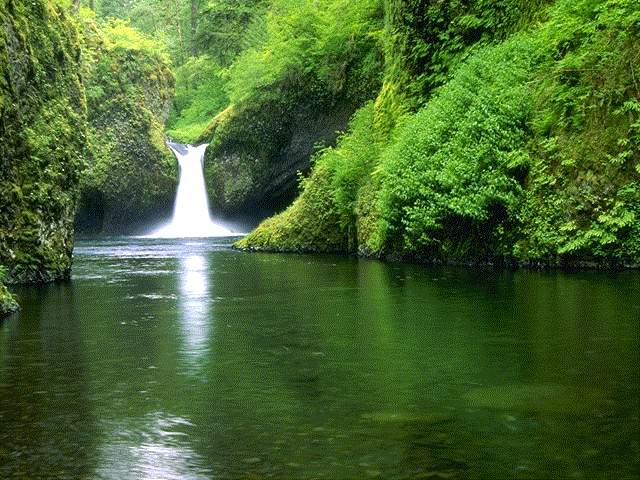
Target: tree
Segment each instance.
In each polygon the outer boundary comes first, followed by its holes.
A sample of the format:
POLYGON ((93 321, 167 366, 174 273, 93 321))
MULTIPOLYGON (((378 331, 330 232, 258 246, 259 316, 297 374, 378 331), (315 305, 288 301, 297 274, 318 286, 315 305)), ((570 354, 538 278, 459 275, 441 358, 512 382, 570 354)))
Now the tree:
POLYGON ((199 53, 206 53, 213 57, 222 65, 229 65, 237 55, 246 47, 245 34, 254 20, 264 12, 266 2, 262 0, 206 0, 206 4, 200 6, 200 17, 195 38, 196 48, 199 53))

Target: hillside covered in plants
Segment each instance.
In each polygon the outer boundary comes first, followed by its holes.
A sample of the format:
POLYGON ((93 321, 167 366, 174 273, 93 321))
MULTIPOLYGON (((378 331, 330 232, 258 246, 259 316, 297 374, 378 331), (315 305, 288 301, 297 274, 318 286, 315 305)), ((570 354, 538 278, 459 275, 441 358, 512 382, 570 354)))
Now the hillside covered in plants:
MULTIPOLYGON (((177 179, 175 161, 164 145, 164 125, 174 94, 174 78, 164 46, 144 36, 123 22, 114 19, 98 22, 90 9, 77 10, 71 3, 45 0, 25 2, 11 0, 0 4, 0 111, 0 150, 0 280, 10 284, 43 283, 70 278, 76 224, 90 231, 122 231, 152 215, 155 219, 162 210, 170 212, 177 179)), ((0 282, 0 315, 14 311, 18 304, 0 282)))
MULTIPOLYGON (((66 278, 70 272, 74 233, 73 224, 79 192, 78 183, 84 165, 87 127, 84 90, 81 81, 80 39, 70 14, 63 8, 46 1, 25 2, 9 0, 0 3, 0 150, 0 282, 42 282, 66 278)), ((17 305, 4 286, 0 283, 0 316, 16 309, 17 305)))
POLYGON ((314 154, 312 173, 301 182, 301 195, 285 212, 268 220, 238 244, 241 248, 286 251, 335 251, 428 261, 515 262, 534 264, 594 263, 601 264, 637 264, 640 259, 640 92, 637 69, 640 64, 640 4, 628 0, 523 2, 515 0, 496 2, 451 2, 391 1, 385 3, 385 24, 378 36, 385 54, 384 79, 375 99, 361 106, 336 144, 314 154))
POLYGON ((118 17, 167 47, 176 76, 176 93, 167 124, 167 135, 177 141, 208 143, 205 174, 212 209, 218 214, 263 216, 282 212, 262 224, 237 246, 254 250, 347 252, 379 257, 444 262, 544 264, 635 265, 640 259, 638 208, 640 91, 638 82, 640 6, 632 0, 443 1, 409 0, 295 0, 189 1, 170 6, 151 0, 126 3, 104 0, 94 7, 99 18, 118 17))

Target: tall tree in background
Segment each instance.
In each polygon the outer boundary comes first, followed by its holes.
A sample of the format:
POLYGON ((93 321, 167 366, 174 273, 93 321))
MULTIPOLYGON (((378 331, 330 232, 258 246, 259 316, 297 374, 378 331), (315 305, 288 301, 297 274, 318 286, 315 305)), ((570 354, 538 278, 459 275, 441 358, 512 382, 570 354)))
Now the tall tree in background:
POLYGON ((191 30, 190 29, 191 51, 192 55, 195 56, 198 54, 198 51, 195 40, 196 38, 198 26, 198 21, 200 13, 200 7, 203 0, 190 0, 191 8, 190 22, 191 30))
POLYGON ((229 65, 238 54, 247 47, 245 34, 255 20, 264 12, 267 2, 263 0, 203 0, 200 10, 200 18, 195 39, 197 52, 209 54, 223 66, 229 65))
POLYGON ((135 2, 132 0, 99 0, 99 1, 95 8, 100 17, 104 18, 113 17, 125 19, 128 17, 129 13, 135 2))
POLYGON ((223 67, 229 65, 237 55, 247 47, 246 34, 256 19, 262 17, 269 0, 73 0, 73 6, 76 11, 80 5, 87 6, 95 11, 99 19, 113 17, 129 20, 136 29, 166 44, 175 66, 183 65, 191 57, 207 54, 223 67))

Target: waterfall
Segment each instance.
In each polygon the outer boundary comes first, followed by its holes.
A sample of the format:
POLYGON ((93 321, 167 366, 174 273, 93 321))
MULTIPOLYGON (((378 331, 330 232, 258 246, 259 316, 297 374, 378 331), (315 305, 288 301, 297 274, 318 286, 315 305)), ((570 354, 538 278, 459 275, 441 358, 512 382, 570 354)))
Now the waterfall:
POLYGON ((207 145, 196 146, 168 143, 169 148, 174 152, 180 167, 180 179, 176 197, 172 222, 148 236, 154 238, 222 237, 238 235, 211 220, 203 171, 204 156, 207 145))

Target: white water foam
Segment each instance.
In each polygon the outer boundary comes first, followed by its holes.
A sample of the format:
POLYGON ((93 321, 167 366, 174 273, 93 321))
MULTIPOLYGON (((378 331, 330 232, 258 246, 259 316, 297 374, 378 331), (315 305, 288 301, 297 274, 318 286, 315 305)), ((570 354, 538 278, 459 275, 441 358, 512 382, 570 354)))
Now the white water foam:
POLYGON ((224 237, 240 235, 211 220, 203 171, 204 154, 208 145, 193 146, 189 145, 169 144, 177 159, 180 167, 180 179, 176 197, 172 222, 147 236, 145 238, 185 238, 208 237, 224 237))

